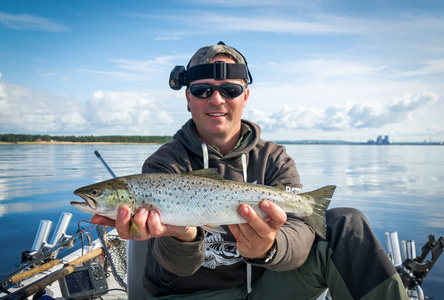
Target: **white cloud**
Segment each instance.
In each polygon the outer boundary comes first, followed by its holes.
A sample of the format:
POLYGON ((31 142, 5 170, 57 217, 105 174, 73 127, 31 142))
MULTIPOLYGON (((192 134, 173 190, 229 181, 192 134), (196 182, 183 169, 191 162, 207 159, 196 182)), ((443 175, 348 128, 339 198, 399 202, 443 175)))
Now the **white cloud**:
POLYGON ((171 125, 173 121, 170 116, 158 106, 155 99, 151 98, 146 93, 124 92, 118 92, 96 91, 86 105, 87 119, 89 123, 109 127, 122 128, 122 126, 134 126, 138 127, 147 126, 155 124, 160 125, 171 125))
POLYGON ((439 75, 444 75, 444 59, 437 59, 435 60, 428 60, 421 63, 423 67, 413 71, 406 72, 402 72, 398 75, 403 76, 419 76, 434 75, 441 74, 439 75))
POLYGON ((348 111, 349 121, 349 126, 357 128, 362 128, 366 127, 377 128, 384 126, 391 123, 396 123, 404 120, 410 117, 411 114, 421 109, 430 104, 439 100, 439 96, 435 93, 427 91, 423 91, 420 95, 406 95, 400 99, 396 99, 391 103, 385 107, 380 108, 369 105, 355 105, 348 111))
POLYGON ((400 12, 386 19, 378 17, 355 17, 351 15, 345 16, 322 11, 306 5, 302 8, 297 4, 293 5, 283 6, 276 10, 253 10, 248 16, 244 14, 237 15, 223 11, 214 12, 202 11, 189 11, 187 20, 175 15, 160 15, 155 17, 169 22, 173 21, 185 28, 194 29, 206 32, 246 32, 279 33, 303 35, 310 34, 334 35, 339 34, 386 37, 419 37, 423 35, 440 34, 444 33, 444 18, 431 16, 413 16, 400 12), (189 19, 199 19, 199 22, 188 22, 189 19), (301 8, 305 13, 301 14, 301 8))
POLYGON ((322 80, 328 81, 352 78, 361 77, 368 77, 381 75, 387 68, 387 66, 371 62, 353 61, 349 60, 331 59, 315 59, 311 60, 303 60, 280 63, 273 62, 267 66, 268 68, 285 75, 289 78, 297 78, 298 81, 302 80, 310 82, 322 80))
POLYGON ((68 128, 75 128, 86 123, 80 116, 82 108, 70 99, 63 96, 35 91, 15 85, 4 82, 0 82, 0 132, 24 133, 35 132, 53 132, 64 131, 68 128))
POLYGON ((156 41, 170 41, 181 40, 184 33, 170 33, 164 36, 160 36, 155 38, 156 41))
POLYGON ((35 31, 58 32, 62 32, 69 31, 69 29, 63 25, 57 23, 49 19, 35 16, 26 14, 20 15, 14 15, 0 12, 0 24, 2 24, 6 27, 11 29, 24 31, 28 30, 35 31))
POLYGON ((85 74, 105 76, 113 79, 137 82, 150 83, 154 81, 158 82, 159 78, 158 74, 169 74, 175 61, 181 61, 184 59, 189 59, 190 55, 179 55, 175 56, 171 55, 160 56, 152 60, 139 60, 121 59, 111 58, 107 60, 114 64, 116 68, 123 71, 109 71, 86 69, 77 69, 74 71, 85 74))
POLYGON ((166 66, 170 66, 173 60, 180 58, 184 58, 184 56, 161 56, 152 60, 138 61, 140 60, 117 59, 109 59, 110 62, 116 63, 118 68, 134 71, 143 72, 153 72, 158 71, 162 68, 166 66))
POLYGON ((63 96, 35 91, 5 82, 0 82, 0 132, 23 133, 74 134, 78 135, 85 134, 116 134, 127 135, 132 134, 136 135, 165 133, 165 128, 173 124, 173 120, 169 113, 160 107, 158 100, 144 93, 96 91, 87 102, 82 103, 63 96))
MULTIPOLYGON (((436 93, 428 91, 424 91, 417 95, 406 95, 402 98, 398 99, 394 99, 391 103, 385 104, 375 101, 372 103, 354 103, 348 102, 336 104, 331 104, 323 109, 315 106, 305 106, 299 105, 295 106, 285 105, 284 108, 274 112, 266 112, 255 109, 251 109, 247 112, 248 118, 258 123, 264 131, 273 132, 277 132, 280 130, 291 130, 300 129, 330 131, 345 131, 353 129, 368 128, 380 128, 392 124, 396 124, 404 121, 424 108, 440 100, 440 98, 436 93)), ((440 131, 439 126, 434 128, 429 127, 426 131, 435 130, 440 131)), ((418 122, 414 124, 418 127, 418 122)))

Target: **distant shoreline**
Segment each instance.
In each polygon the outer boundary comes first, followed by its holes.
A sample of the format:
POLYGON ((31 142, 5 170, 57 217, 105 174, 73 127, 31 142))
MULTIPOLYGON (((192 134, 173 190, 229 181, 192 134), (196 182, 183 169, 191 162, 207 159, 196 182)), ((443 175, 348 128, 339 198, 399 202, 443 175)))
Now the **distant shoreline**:
MULTIPOLYGON (((444 146, 444 143, 440 142, 433 142, 429 143, 419 142, 409 142, 391 143, 386 145, 368 144, 370 143, 360 142, 332 141, 312 140, 310 141, 274 141, 275 143, 283 145, 345 145, 349 145, 356 146, 354 145, 383 146, 397 146, 401 145, 424 146, 444 146)), ((164 143, 132 142, 68 142, 48 141, 50 142, 42 141, 25 141, 21 142, 0 142, 0 145, 161 145, 164 143)))
MULTIPOLYGON (((59 136, 28 134, 9 134, 0 134, 0 145, 48 145, 110 145, 114 144, 129 145, 145 144, 148 145, 161 145, 169 142, 173 140, 174 136, 124 136, 120 135, 98 136, 59 136)), ((444 142, 434 142, 425 140, 421 142, 390 142, 388 136, 380 136, 375 140, 370 139, 365 142, 355 142, 343 140, 322 140, 310 139, 296 140, 276 139, 271 141, 283 145, 374 145, 378 146, 401 145, 412 145, 443 146, 444 142)))
POLYGON ((0 145, 105 145, 120 144, 137 145, 135 144, 152 145, 160 145, 160 143, 147 143, 125 142, 62 142, 52 141, 48 142, 42 141, 35 141, 31 142, 0 142, 0 145))

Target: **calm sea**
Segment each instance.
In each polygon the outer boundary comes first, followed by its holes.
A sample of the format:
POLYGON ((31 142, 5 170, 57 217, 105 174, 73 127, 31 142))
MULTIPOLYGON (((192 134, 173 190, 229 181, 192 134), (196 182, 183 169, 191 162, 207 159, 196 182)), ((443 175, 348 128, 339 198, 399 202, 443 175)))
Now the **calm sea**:
MULTIPOLYGON (((389 231, 397 231, 400 239, 412 239, 416 241, 416 251, 419 256, 423 244, 428 240, 428 235, 433 234, 437 238, 444 235, 444 147, 436 146, 405 146, 287 145, 287 152, 294 158, 303 182, 305 191, 332 184, 338 186, 331 207, 345 206, 358 208, 365 213, 382 245, 386 248, 384 232, 389 231)), ((139 173, 144 160, 159 147, 155 145, 0 145, 0 238, 2 245, 0 249, 0 278, 6 276, 20 264, 21 252, 31 248, 40 220, 52 220, 55 226, 62 211, 74 214, 67 234, 72 235, 77 229, 79 220, 85 219, 89 220, 90 215, 75 209, 68 202, 79 199, 71 193, 78 187, 111 178, 109 174, 94 154, 95 150, 99 151, 117 176, 139 173)), ((443 299, 444 289, 444 254, 427 277, 423 286, 426 296, 443 299)))

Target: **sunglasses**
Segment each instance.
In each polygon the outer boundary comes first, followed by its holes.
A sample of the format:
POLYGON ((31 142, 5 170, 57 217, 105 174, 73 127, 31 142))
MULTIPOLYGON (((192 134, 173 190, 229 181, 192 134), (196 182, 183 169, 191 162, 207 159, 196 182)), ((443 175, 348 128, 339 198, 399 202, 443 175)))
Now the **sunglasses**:
POLYGON ((230 99, 236 98, 242 94, 245 90, 245 86, 239 84, 233 83, 229 83, 221 85, 215 85, 204 83, 198 83, 190 86, 189 89, 190 93, 197 98, 206 99, 212 96, 215 90, 219 91, 220 95, 225 98, 230 99))

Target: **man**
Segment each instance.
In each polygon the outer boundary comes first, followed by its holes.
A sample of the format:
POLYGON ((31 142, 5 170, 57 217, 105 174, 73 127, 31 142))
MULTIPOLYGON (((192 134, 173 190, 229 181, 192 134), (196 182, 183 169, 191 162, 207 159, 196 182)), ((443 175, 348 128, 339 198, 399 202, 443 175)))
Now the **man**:
MULTIPOLYGON (((287 214, 271 202, 265 200, 260 203, 261 209, 270 217, 264 220, 247 204, 240 205, 239 213, 248 223, 228 226, 227 234, 212 234, 196 227, 179 227, 162 224, 159 213, 142 208, 134 215, 134 222, 141 232, 141 240, 148 240, 144 286, 150 294, 159 299, 273 299, 279 294, 279 299, 316 299, 328 286, 334 299, 408 299, 400 279, 373 233, 366 219, 359 211, 352 209, 332 209, 327 212, 327 239, 315 236, 314 230, 303 221, 291 214, 287 214)), ((249 98, 249 84, 252 80, 245 58, 236 50, 221 43, 201 48, 191 59, 186 69, 178 66, 171 72, 170 87, 177 90, 186 85, 185 95, 192 118, 175 135, 173 141, 163 146, 145 161, 142 173, 183 173, 205 168, 216 168, 223 177, 230 180, 254 182, 271 186, 283 185, 294 191, 299 191, 302 187, 294 161, 286 153, 284 147, 260 139, 260 126, 240 118, 249 98)), ((119 215, 115 222, 100 216, 92 216, 93 223, 116 227, 120 236, 126 239, 130 238, 130 209, 124 206, 119 211, 119 215)))

